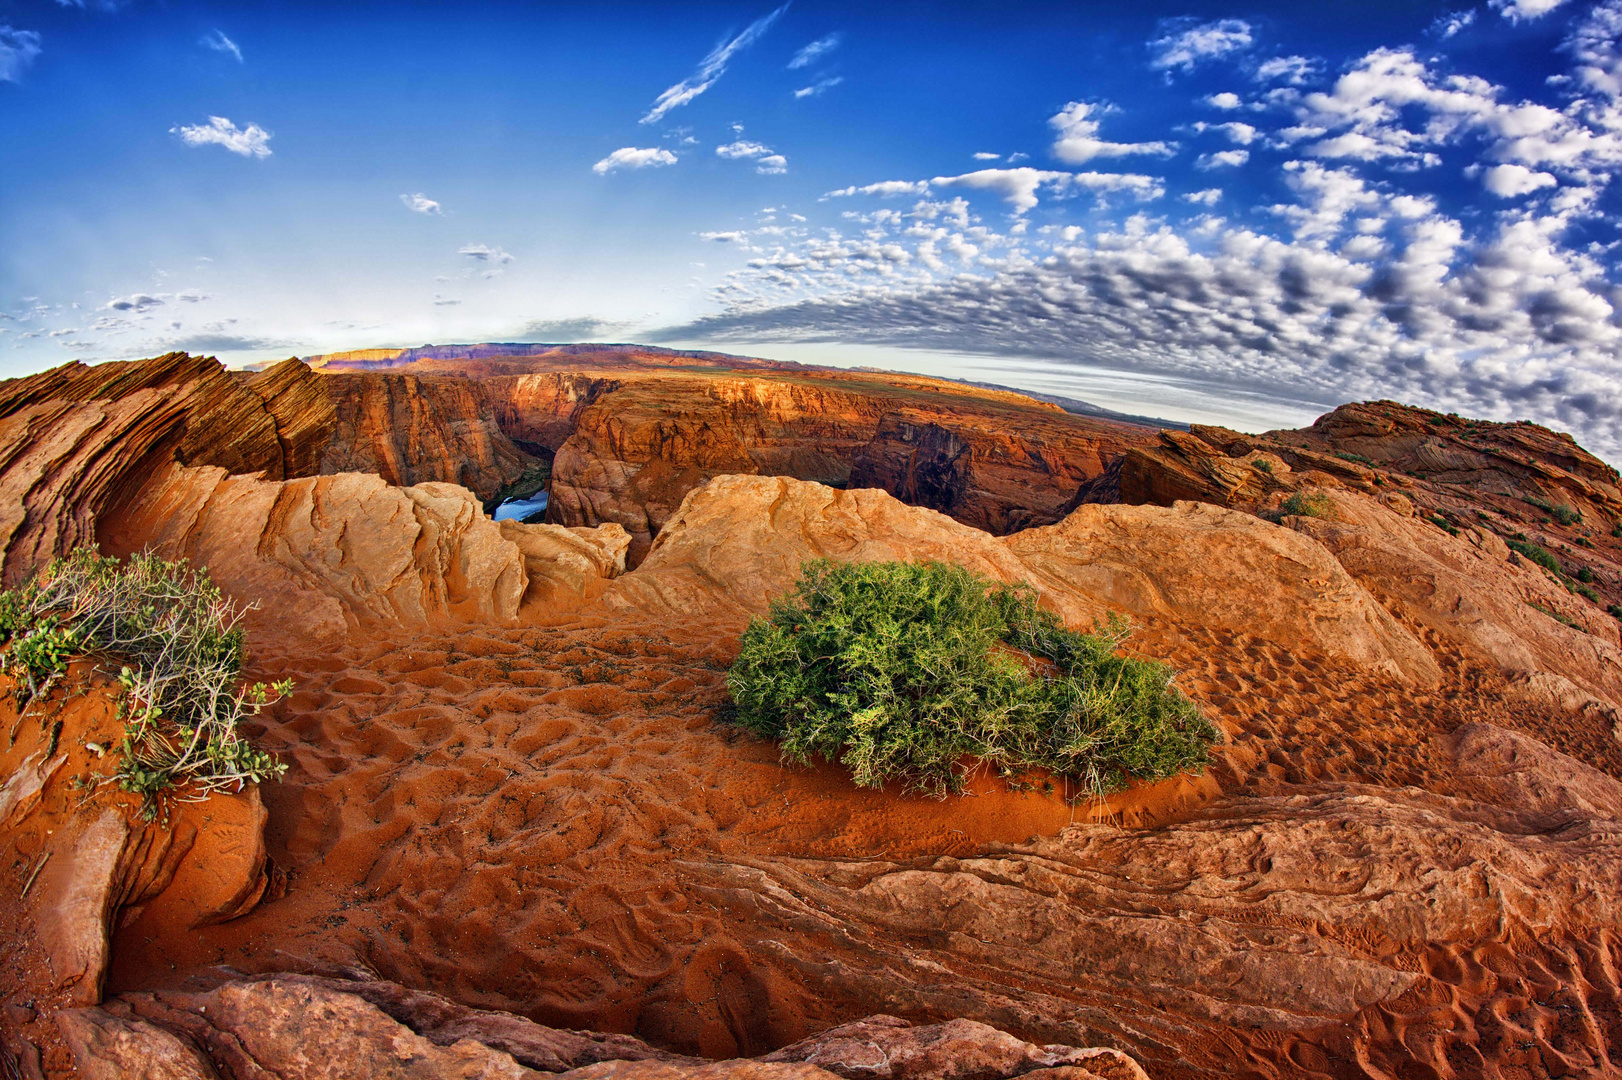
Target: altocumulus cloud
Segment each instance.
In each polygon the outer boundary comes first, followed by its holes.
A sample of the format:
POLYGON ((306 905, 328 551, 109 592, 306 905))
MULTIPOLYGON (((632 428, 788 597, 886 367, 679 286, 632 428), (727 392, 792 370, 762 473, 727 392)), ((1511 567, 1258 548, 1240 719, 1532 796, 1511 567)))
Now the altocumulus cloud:
POLYGON ((177 126, 170 129, 171 133, 175 134, 188 146, 194 147, 210 145, 219 145, 231 152, 246 157, 265 158, 271 156, 272 152, 268 145, 271 134, 257 124, 251 123, 241 130, 226 117, 211 116, 207 125, 177 126))
MULTIPOLYGON (((1517 100, 1500 86, 1404 48, 1377 49, 1350 61, 1327 86, 1293 88, 1293 63, 1259 102, 1191 103, 1247 108, 1245 129, 1217 128, 1231 142, 1269 150, 1246 167, 1268 173, 1281 191, 1217 217, 1213 210, 1231 199, 1212 187, 1149 211, 1141 204, 1064 225, 1063 202, 1032 215, 1036 201, 1113 188, 1148 201, 1164 184, 1155 177, 1036 169, 988 169, 955 177, 886 181, 836 190, 846 221, 797 236, 751 235, 750 261, 715 290, 716 313, 662 333, 662 339, 762 345, 773 341, 865 343, 1108 368, 1324 406, 1359 398, 1392 397, 1502 419, 1529 418, 1570 430, 1595 451, 1622 461, 1622 299, 1616 247, 1590 243, 1598 225, 1613 225, 1611 177, 1622 174, 1622 0, 1603 0, 1579 14, 1560 48, 1569 70, 1543 100, 1517 100), (1451 211, 1415 177, 1444 163, 1460 167, 1494 198, 1483 206, 1462 193, 1451 211), (989 198, 1013 209, 1013 221, 978 209, 989 198)), ((1223 50, 1243 62, 1247 31, 1218 24, 1189 24, 1161 34, 1151 60, 1164 70, 1181 70, 1223 50)), ((1086 154, 1099 132, 1072 127, 1086 154)))
POLYGON ((678 161, 676 155, 670 151, 660 148, 646 148, 624 147, 614 151, 593 165, 593 171, 601 175, 616 170, 624 168, 635 169, 673 165, 678 161))

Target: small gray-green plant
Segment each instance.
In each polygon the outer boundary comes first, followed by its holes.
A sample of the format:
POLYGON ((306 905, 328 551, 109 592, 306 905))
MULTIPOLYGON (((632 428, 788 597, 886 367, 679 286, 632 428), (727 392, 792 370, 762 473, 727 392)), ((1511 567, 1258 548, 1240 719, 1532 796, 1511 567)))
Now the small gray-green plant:
POLYGON ((17 679, 23 706, 47 694, 74 657, 86 656, 105 664, 118 663, 121 718, 126 722, 114 778, 122 789, 142 795, 150 817, 162 792, 187 799, 280 776, 286 767, 241 737, 238 725, 288 693, 292 683, 241 685, 243 609, 224 597, 205 574, 186 564, 139 554, 122 563, 82 548, 54 562, 22 587, 0 594, 0 644, 8 645, 0 665, 17 679))
POLYGON ((1103 796, 1135 778, 1154 780, 1203 767, 1218 731, 1173 684, 1173 672, 1166 664, 1119 655, 1128 628, 1118 618, 1088 634, 1068 630, 1050 613, 1039 608, 1029 587, 998 586, 958 566, 931 562, 838 564, 818 559, 805 564, 796 591, 774 603, 769 617, 752 620, 727 679, 740 725, 780 742, 785 757, 805 762, 816 756, 844 763, 861 786, 878 787, 894 777, 911 790, 941 795, 961 789, 966 772, 981 760, 1016 781, 1038 768, 1078 780, 1082 789, 1103 796))
POLYGON ((1264 458, 1257 458, 1252 461, 1252 465, 1263 472, 1271 475, 1275 472, 1272 462, 1264 458))

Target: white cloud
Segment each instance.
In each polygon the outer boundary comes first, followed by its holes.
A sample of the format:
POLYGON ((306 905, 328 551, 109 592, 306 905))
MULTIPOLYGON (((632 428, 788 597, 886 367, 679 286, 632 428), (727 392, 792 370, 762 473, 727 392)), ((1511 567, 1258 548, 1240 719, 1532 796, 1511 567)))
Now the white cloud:
POLYGON ((221 30, 216 29, 203 36, 199 43, 206 48, 232 56, 240 63, 245 60, 239 46, 221 30))
POLYGON ((747 232, 734 230, 732 231, 717 231, 703 232, 699 234, 701 239, 714 242, 747 244, 748 236, 747 232))
POLYGON ((42 52, 42 36, 34 31, 16 29, 8 25, 0 25, 0 81, 18 82, 26 70, 42 52))
POLYGON ((717 155, 729 159, 747 159, 755 161, 758 173, 771 175, 787 173, 787 158, 761 143, 741 139, 732 143, 718 146, 716 150, 717 155))
POLYGON ((1243 20, 1231 18, 1202 23, 1191 17, 1161 20, 1159 27, 1162 36, 1149 42, 1151 68, 1170 72, 1180 70, 1186 73, 1205 61, 1216 59, 1249 48, 1253 41, 1251 26, 1243 20))
POLYGON ((882 197, 891 197, 903 195, 917 195, 927 193, 929 184, 924 181, 882 181, 862 186, 853 186, 825 193, 823 198, 836 197, 844 197, 856 195, 876 195, 882 197))
POLYGON ((593 171, 599 174, 605 174, 616 169, 625 168, 635 169, 673 165, 677 162, 676 154, 661 148, 646 148, 624 147, 616 150, 593 165, 593 171))
POLYGON ((1016 215, 1024 213, 1038 204, 1038 191, 1043 185, 1059 191, 1071 184, 1072 174, 1060 171, 1040 170, 1028 167, 1006 169, 985 169, 953 177, 935 177, 930 184, 939 187, 962 187, 991 192, 999 196, 1012 206, 1016 215))
POLYGON ((1483 185, 1487 191, 1501 198, 1511 198, 1525 195, 1543 188, 1559 186, 1557 178, 1546 172, 1535 171, 1516 164, 1501 164, 1485 170, 1482 176, 1483 185))
POLYGON ((457 250, 459 254, 482 263, 499 264, 505 264, 515 261, 515 257, 499 247, 493 248, 481 243, 465 245, 457 250))
POLYGON ((972 156, 975 160, 984 161, 1000 160, 1001 155, 997 153, 987 152, 975 152, 972 156))
POLYGON ((1317 74, 1319 67, 1318 62, 1301 56, 1273 57, 1258 65, 1254 76, 1257 82, 1281 81, 1294 85, 1300 85, 1317 74))
POLYGON ((442 211, 440 203, 427 197, 421 192, 410 194, 401 194, 400 199, 407 208, 419 213, 431 215, 441 215, 442 211))
POLYGON ((843 36, 840 32, 833 32, 822 38, 812 42, 798 50, 787 66, 791 70, 803 68, 816 62, 839 46, 843 36))
POLYGON ((1599 4, 1566 46, 1579 61, 1574 82, 1599 93, 1606 101, 1561 110, 1537 102, 1502 102, 1502 88, 1476 76, 1439 74, 1408 49, 1378 49, 1364 56, 1337 80, 1330 92, 1304 94, 1296 108, 1297 124, 1278 133, 1284 142, 1307 142, 1308 152, 1318 157, 1387 162, 1407 168, 1430 168, 1442 162, 1438 149, 1472 137, 1484 143, 1484 157, 1501 162, 1576 172, 1607 172, 1622 167, 1622 122, 1615 118, 1617 92, 1622 91, 1622 64, 1606 26, 1622 27, 1622 11, 1616 4, 1599 4))
POLYGON ((1038 193, 1045 188, 1052 194, 1063 195, 1075 186, 1095 193, 1126 192, 1141 200, 1157 198, 1163 193, 1163 187, 1156 178, 1142 175, 1092 172, 1074 173, 1020 167, 1001 169, 986 169, 952 177, 936 177, 929 181, 930 186, 945 188, 966 188, 994 193, 1011 205, 1015 216, 1021 216, 1039 203, 1038 193))
POLYGON ((246 157, 267 158, 273 153, 267 144, 272 135, 256 124, 250 123, 240 130, 226 117, 210 116, 208 125, 178 126, 170 129, 171 133, 178 135, 187 146, 219 145, 233 153, 246 157))
POLYGON ((136 293, 128 296, 116 298, 110 301, 104 306, 104 310, 109 310, 125 312, 142 312, 154 307, 162 306, 166 303, 162 297, 141 293, 136 293))
POLYGON ((786 4, 753 22, 737 35, 715 47, 701 62, 694 74, 668 88, 657 97, 649 112, 641 118, 641 124, 656 122, 672 109, 686 104, 705 92, 724 74, 727 64, 735 54, 753 44, 787 8, 786 4))
POLYGON ((1537 18, 1549 13, 1564 4, 1567 0, 1488 0, 1489 6, 1500 12, 1500 14, 1514 22, 1519 22, 1537 18))
POLYGON ((1210 188, 1192 192, 1186 193, 1180 197, 1188 202, 1209 207, 1214 206, 1221 198, 1224 192, 1219 188, 1210 188))
POLYGON ((1209 170, 1218 168, 1242 166, 1249 160, 1249 152, 1243 148, 1199 155, 1195 163, 1195 168, 1202 170, 1209 170))
POLYGON ((1231 92, 1222 92, 1203 98, 1204 103, 1212 107, 1224 110, 1234 110, 1242 107, 1243 102, 1237 95, 1231 92))
POLYGON ((1453 37, 1473 24, 1476 20, 1477 12, 1474 8, 1461 11, 1448 13, 1438 17, 1432 24, 1431 31, 1444 40, 1453 37))
POLYGON ((822 79, 811 85, 793 90, 794 99, 802 99, 819 95, 840 84, 844 81, 844 76, 835 76, 822 79))
POLYGON ((1235 121, 1216 124, 1212 124, 1201 121, 1191 125, 1193 131, 1200 134, 1210 131, 1224 134, 1232 143, 1243 146, 1252 145, 1260 136, 1260 132, 1252 125, 1235 121))
POLYGON ((728 159, 761 157, 773 152, 765 145, 752 141, 740 140, 729 144, 719 146, 715 149, 717 155, 728 159))
POLYGON ((1097 117, 1113 111, 1106 105, 1072 101, 1048 120, 1058 136, 1051 149, 1054 157, 1069 164, 1082 164, 1095 158, 1111 158, 1133 155, 1172 156, 1176 151, 1176 144, 1162 141, 1135 143, 1109 142, 1096 138, 1101 125, 1097 117))

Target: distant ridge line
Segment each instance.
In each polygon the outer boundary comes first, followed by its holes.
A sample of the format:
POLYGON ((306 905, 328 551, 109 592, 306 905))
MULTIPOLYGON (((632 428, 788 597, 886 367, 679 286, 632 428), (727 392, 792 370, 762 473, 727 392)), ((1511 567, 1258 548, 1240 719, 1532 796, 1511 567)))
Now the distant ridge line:
POLYGON ((712 351, 684 350, 630 343, 591 342, 587 343, 500 342, 492 343, 432 345, 408 348, 363 349, 299 357, 312 368, 376 370, 404 366, 420 360, 474 360, 498 357, 516 357, 557 353, 576 355, 606 352, 640 353, 682 359, 748 362, 748 366, 767 366, 777 368, 800 368, 805 366, 795 362, 770 360, 712 351))

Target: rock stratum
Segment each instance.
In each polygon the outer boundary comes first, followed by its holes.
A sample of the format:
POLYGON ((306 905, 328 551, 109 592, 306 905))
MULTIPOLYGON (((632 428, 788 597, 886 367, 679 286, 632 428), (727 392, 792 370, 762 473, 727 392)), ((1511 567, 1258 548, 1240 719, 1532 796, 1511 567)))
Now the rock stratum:
POLYGON ((105 778, 120 725, 115 684, 92 657, 46 702, 0 709, 0 926, 0 1076, 850 1078, 1599 1077, 1622 1071, 1622 622, 1622 496, 1616 471, 1544 428, 1466 420, 1380 401, 1342 407, 1300 432, 1162 431, 1078 416, 1008 393, 922 379, 629 347, 478 346, 316 358, 245 375, 181 354, 0 383, 0 542, 8 584, 79 544, 192 558, 253 612, 250 674, 296 687, 246 732, 291 766, 282 781, 177 807, 156 823, 105 778), (837 764, 795 769, 726 722, 725 672, 746 622, 790 586, 808 559, 952 559, 998 581, 1023 582, 1072 626, 1120 613, 1137 626, 1129 648, 1164 660, 1225 735, 1207 772, 1072 805, 1063 778, 1027 791, 977 774, 966 797, 941 802, 853 788, 837 764), (492 522, 487 503, 550 462, 550 523, 492 522))

